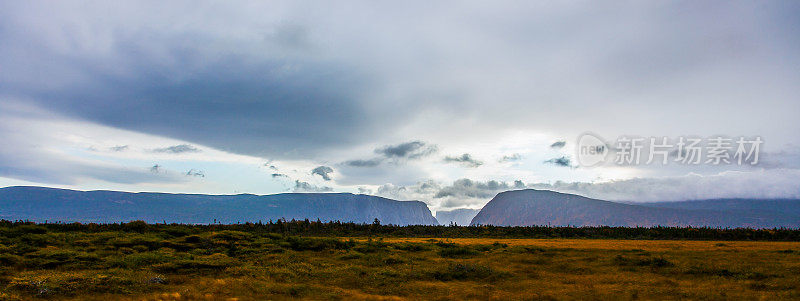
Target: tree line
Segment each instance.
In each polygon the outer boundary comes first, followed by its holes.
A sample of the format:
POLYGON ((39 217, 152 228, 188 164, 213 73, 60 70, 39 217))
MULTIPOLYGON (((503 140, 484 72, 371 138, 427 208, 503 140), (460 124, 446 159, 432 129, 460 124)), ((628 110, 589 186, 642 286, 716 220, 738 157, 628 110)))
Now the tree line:
POLYGON ((304 220, 280 220, 275 221, 238 223, 234 224, 186 224, 148 223, 141 221, 135 221, 124 223, 66 223, 58 222, 38 223, 27 221, 16 221, 0 220, 0 230, 16 232, 18 231, 34 233, 79 231, 88 232, 123 231, 130 232, 161 232, 185 235, 204 232, 229 230, 256 233, 274 233, 296 236, 356 237, 426 237, 449 238, 565 238, 610 239, 697 240, 754 240, 777 241, 800 241, 800 229, 781 228, 765 229, 736 228, 684 227, 621 227, 599 226, 572 227, 534 226, 499 226, 483 225, 479 226, 433 225, 383 225, 377 218, 372 224, 335 221, 328 222, 304 220))

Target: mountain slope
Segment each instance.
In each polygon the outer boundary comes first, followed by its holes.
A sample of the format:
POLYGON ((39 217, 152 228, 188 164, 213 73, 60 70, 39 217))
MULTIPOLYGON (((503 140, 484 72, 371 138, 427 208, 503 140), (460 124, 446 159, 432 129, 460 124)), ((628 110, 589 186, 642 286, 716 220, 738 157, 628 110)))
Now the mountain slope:
POLYGON ((610 202, 588 198, 576 195, 531 189, 504 192, 497 195, 478 213, 470 224, 474 225, 523 226, 535 225, 570 226, 595 226, 599 225, 616 226, 691 226, 767 228, 784 226, 791 227, 800 227, 800 219, 791 215, 762 214, 758 212, 726 212, 710 210, 691 210, 679 208, 665 208, 610 202))
POLYGON ((383 224, 438 224, 425 203, 414 201, 398 201, 374 196, 343 193, 290 193, 260 196, 247 194, 231 195, 176 194, 160 193, 134 193, 111 191, 79 191, 38 187, 8 187, 0 189, 0 219, 15 220, 81 222, 118 222, 136 220, 143 220, 148 222, 211 223, 215 220, 222 223, 251 222, 285 219, 308 219, 313 220, 370 223, 377 217, 383 224))
POLYGON ((436 211, 436 218, 440 225, 450 225, 451 221, 457 225, 464 226, 469 225, 471 221, 476 215, 480 210, 476 209, 456 209, 448 211, 436 211))

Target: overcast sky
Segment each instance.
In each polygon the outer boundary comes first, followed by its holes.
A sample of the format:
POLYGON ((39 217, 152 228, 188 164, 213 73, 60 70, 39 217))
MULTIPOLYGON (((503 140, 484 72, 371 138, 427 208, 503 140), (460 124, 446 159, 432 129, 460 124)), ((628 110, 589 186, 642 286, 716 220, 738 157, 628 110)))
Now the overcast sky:
POLYGON ((81 189, 210 193, 265 193, 321 191, 369 193, 398 199, 426 201, 432 209, 479 208, 499 191, 524 188, 552 189, 612 200, 645 201, 724 197, 800 197, 800 20, 800 3, 793 1, 651 1, 557 2, 508 1, 287 2, 155 2, 0 1, 0 186, 35 185, 81 189), (590 168, 576 164, 576 142, 588 131, 612 143, 620 136, 661 137, 762 137, 759 165, 602 165, 590 168))

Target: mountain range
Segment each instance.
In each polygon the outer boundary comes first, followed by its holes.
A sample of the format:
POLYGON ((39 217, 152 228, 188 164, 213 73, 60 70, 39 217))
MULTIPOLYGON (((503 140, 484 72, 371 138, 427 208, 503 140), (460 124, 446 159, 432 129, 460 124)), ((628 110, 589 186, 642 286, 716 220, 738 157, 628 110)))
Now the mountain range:
POLYGON ((375 196, 345 193, 289 193, 269 195, 240 194, 236 195, 173 194, 165 193, 136 193, 112 191, 83 191, 38 187, 0 187, 0 219, 12 220, 49 221, 95 223, 122 222, 141 220, 152 223, 188 223, 195 224, 253 222, 285 219, 333 221, 371 223, 377 218, 383 224, 407 225, 411 224, 428 225, 438 224, 425 203, 417 201, 398 201, 375 196))
POLYGON ((288 193, 268 195, 239 194, 233 195, 177 194, 164 193, 104 191, 81 191, 40 187, 18 187, 0 188, 0 219, 15 220, 97 223, 122 222, 141 220, 152 223, 181 223, 198 224, 252 222, 286 219, 372 223, 376 218, 383 224, 406 225, 476 225, 521 226, 545 225, 556 226, 687 226, 771 228, 779 227, 800 228, 800 199, 722 199, 643 203, 605 201, 572 194, 530 189, 510 191, 499 193, 481 209, 459 209, 437 212, 435 219, 425 203, 417 201, 399 201, 376 196, 345 193, 288 193))
POLYGON ((646 226, 739 227, 764 228, 785 227, 796 228, 800 227, 800 200, 793 199, 775 200, 728 199, 714 200, 702 200, 677 202, 637 203, 622 203, 593 199, 581 196, 550 191, 528 189, 498 193, 473 219, 470 225, 525 226, 540 225, 563 226, 646 226))

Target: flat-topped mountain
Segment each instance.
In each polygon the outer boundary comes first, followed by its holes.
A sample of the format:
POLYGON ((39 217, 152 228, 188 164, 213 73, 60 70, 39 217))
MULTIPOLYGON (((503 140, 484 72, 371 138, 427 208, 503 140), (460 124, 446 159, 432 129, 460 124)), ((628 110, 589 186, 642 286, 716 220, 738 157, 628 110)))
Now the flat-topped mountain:
MULTIPOLYGON (((742 204, 708 203, 701 201, 695 201, 688 203, 650 203, 646 205, 627 203, 619 203, 588 198, 581 196, 550 191, 527 189, 500 193, 487 203, 471 222, 472 225, 522 226, 539 225, 566 226, 652 226, 737 227, 765 228, 782 227, 800 228, 800 216, 788 211, 784 213, 766 210, 735 210, 730 208, 752 209, 754 203, 742 204)), ((784 207, 788 203, 779 203, 784 207)), ((794 204, 800 204, 796 199, 794 204)))
POLYGON ((253 222, 286 219, 333 221, 371 223, 377 218, 384 224, 407 225, 411 224, 436 225, 437 221, 423 202, 415 201, 399 201, 375 196, 345 193, 289 193, 269 195, 240 194, 236 195, 173 194, 167 193, 135 193, 112 191, 80 191, 39 187, 0 187, 0 219, 15 220, 78 222, 94 222, 101 223, 140 220, 153 223, 212 223, 216 221, 222 223, 253 222))

